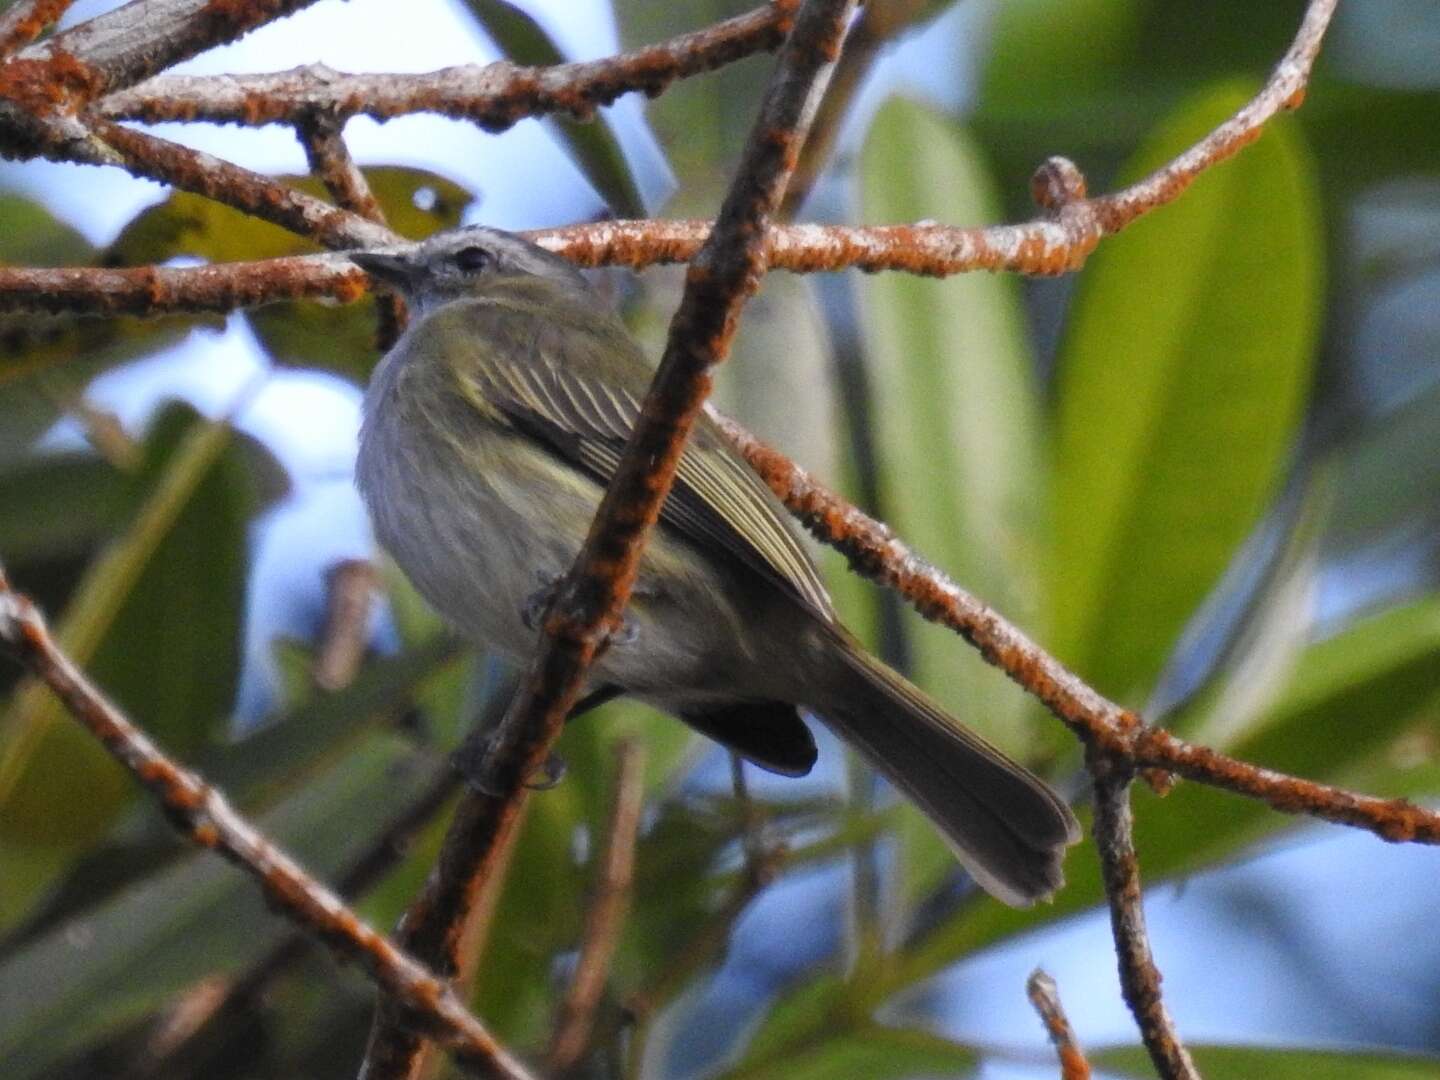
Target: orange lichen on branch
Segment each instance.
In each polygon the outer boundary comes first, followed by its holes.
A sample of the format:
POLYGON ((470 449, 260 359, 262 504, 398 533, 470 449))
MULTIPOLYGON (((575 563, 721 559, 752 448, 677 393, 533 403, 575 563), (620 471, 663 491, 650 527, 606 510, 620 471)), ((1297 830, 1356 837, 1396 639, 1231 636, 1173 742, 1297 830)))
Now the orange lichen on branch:
POLYGON ((35 39, 49 26, 56 23, 73 2, 73 0, 17 0, 0 15, 0 59, 6 58, 35 39))
POLYGON ((21 59, 47 61, 67 54, 81 61, 94 72, 91 99, 109 91, 119 90, 206 50, 234 40, 253 29, 307 6, 315 0, 153 0, 147 3, 130 2, 59 33, 48 40, 22 51, 21 59))
POLYGON ((1054 979, 1043 970, 1037 969, 1028 977, 1026 985, 1027 995, 1040 1018, 1056 1050, 1061 1066, 1061 1080, 1090 1080, 1092 1072, 1062 1006, 1054 979))

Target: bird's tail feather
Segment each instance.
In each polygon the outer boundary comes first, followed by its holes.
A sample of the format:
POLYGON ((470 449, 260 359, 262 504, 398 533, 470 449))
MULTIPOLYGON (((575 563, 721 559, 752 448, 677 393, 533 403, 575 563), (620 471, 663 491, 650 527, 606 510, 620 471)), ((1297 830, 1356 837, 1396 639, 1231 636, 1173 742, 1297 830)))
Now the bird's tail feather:
POLYGON ((925 812, 941 831, 958 858, 988 892, 1012 906, 1026 906, 1051 896, 1063 883, 1062 864, 1065 848, 1079 839, 1079 824, 1061 798, 1043 781, 950 717, 912 684, 857 646, 845 635, 839 653, 850 675, 833 680, 841 689, 831 701, 814 703, 822 718, 925 812))

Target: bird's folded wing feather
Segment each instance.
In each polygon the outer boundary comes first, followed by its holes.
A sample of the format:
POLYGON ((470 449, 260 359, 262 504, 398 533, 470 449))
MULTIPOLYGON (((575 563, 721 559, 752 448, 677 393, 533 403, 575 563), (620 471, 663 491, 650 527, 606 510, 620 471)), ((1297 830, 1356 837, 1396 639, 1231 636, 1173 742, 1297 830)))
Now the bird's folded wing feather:
MULTIPOLYGON (((603 484, 609 483, 640 410, 640 403, 650 375, 638 353, 618 380, 611 364, 604 382, 589 373, 590 365, 566 362, 565 350, 604 345, 558 331, 534 334, 526 351, 515 350, 516 338, 506 333, 504 342, 487 340, 482 326, 468 337, 475 347, 473 362, 465 365, 468 388, 517 427, 603 484)), ((822 615, 833 618, 833 608, 815 564, 783 518, 783 507, 760 479, 701 417, 678 467, 676 481, 661 512, 661 521, 692 541, 722 549, 796 595, 822 615)))

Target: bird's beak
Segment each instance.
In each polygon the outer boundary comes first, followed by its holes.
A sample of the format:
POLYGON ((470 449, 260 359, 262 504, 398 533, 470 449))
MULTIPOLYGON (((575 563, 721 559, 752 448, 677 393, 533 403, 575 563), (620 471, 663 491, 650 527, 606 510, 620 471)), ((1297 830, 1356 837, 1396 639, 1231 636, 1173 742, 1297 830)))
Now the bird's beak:
POLYGON ((395 286, 404 286, 412 280, 415 274, 415 267, 412 261, 407 255, 390 252, 366 251, 347 252, 347 257, 376 279, 395 286))

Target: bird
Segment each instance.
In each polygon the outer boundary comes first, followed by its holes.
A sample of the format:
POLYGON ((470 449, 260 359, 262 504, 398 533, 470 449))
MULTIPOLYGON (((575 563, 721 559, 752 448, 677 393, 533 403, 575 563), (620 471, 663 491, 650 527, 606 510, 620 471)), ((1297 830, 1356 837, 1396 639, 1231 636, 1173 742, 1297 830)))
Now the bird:
MULTIPOLYGON (((654 370, 617 314, 572 263, 511 232, 475 224, 435 235, 421 243, 345 253, 377 283, 400 294, 410 311, 409 326, 372 372, 364 403, 355 478, 379 542, 426 600, 467 638, 522 661, 532 655, 548 598, 574 561, 637 418, 654 370)), ((871 654, 842 624, 797 526, 778 499, 703 412, 697 419, 642 560, 622 625, 589 671, 587 690, 593 700, 623 693, 670 714, 764 770, 795 778, 811 771, 818 749, 806 716, 828 725, 924 812, 978 884, 1006 905, 1029 906, 1062 886, 1064 851, 1080 834, 1070 807, 1047 783, 1008 757, 871 654)))

